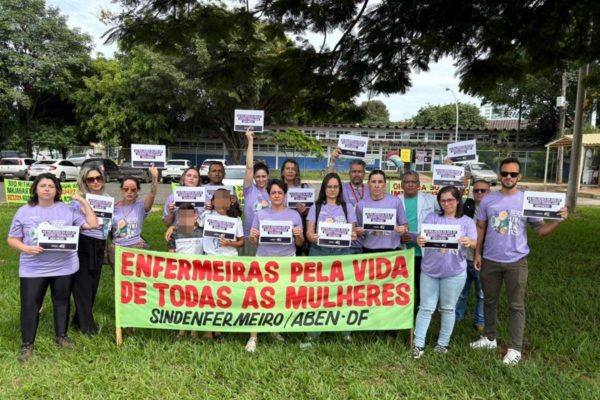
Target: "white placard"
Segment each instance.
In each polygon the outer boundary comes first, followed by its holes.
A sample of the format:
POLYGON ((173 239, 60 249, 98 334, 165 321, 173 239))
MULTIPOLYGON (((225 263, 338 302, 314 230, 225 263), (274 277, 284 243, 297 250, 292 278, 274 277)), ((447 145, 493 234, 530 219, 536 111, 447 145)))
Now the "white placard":
POLYGON ((324 247, 339 247, 346 248, 351 246, 352 238, 352 224, 340 223, 318 222, 318 245, 324 247))
POLYGON ((260 221, 259 230, 259 244, 273 244, 288 245, 294 243, 293 236, 293 225, 291 221, 280 221, 266 220, 264 221, 260 221))
POLYGON ((180 239, 175 239, 176 251, 177 253, 190 254, 203 254, 203 238, 182 238, 180 239))
POLYGON ((44 224, 37 227, 37 245, 48 251, 77 251, 80 226, 65 226, 55 227, 49 224, 44 224))
POLYGON ((363 208, 363 227, 365 230, 384 231, 394 231, 396 224, 397 210, 392 208, 388 209, 386 208, 363 208))
POLYGON ((448 186, 450 185, 460 187, 464 186, 460 179, 464 176, 464 167, 447 165, 435 164, 433 170, 432 184, 438 186, 448 186))
POLYGON ((476 148, 476 140, 469 140, 453 143, 449 143, 447 146, 447 156, 453 161, 460 161, 475 160, 477 159, 476 148))
POLYGON ((458 241, 461 234, 461 225, 429 224, 422 224, 422 235, 425 237, 426 243, 424 247, 435 248, 457 249, 459 244, 458 241))
POLYGON ((560 220, 561 218, 558 212, 561 208, 565 207, 566 197, 565 193, 544 192, 534 191, 524 191, 523 212, 523 217, 538 217, 550 219, 556 219, 560 220))
POLYGON ((131 166, 134 168, 149 168, 153 163, 156 168, 164 168, 166 163, 166 146, 162 145, 138 144, 131 144, 131 166))
POLYGON ((345 156, 347 158, 365 158, 367 152, 368 144, 368 138, 366 137, 343 134, 339 136, 338 147, 341 151, 341 155, 345 156))
POLYGON ((213 196, 215 191, 219 190, 220 189, 225 189, 229 191, 230 195, 235 195, 234 186, 224 185, 219 186, 215 185, 206 185, 208 186, 204 186, 205 192, 205 201, 212 201, 213 196))
POLYGON ((287 208, 296 208, 300 204, 304 204, 307 208, 313 206, 315 199, 315 190, 312 188, 289 188, 286 197, 287 208))
POLYGON ((241 132, 245 132, 248 128, 252 128, 254 132, 264 132, 264 110, 244 110, 236 109, 234 113, 234 131, 241 132))
POLYGON ((90 205, 95 214, 99 218, 107 218, 111 219, 113 215, 114 211, 114 198, 110 196, 94 195, 96 194, 86 193, 86 199, 90 205))
POLYGON ((204 230, 203 237, 222 237, 229 240, 235 240, 236 238, 238 219, 226 216, 215 214, 209 214, 205 216, 204 225, 204 230))
POLYGON ((190 203, 194 207, 204 207, 205 201, 205 187, 176 186, 173 193, 174 195, 174 202, 176 207, 180 207, 183 203, 190 203))

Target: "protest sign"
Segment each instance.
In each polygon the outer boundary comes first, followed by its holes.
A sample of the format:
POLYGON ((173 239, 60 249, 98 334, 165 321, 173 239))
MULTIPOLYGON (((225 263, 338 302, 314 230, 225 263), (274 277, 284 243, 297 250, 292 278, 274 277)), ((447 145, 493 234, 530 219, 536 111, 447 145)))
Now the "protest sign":
POLYGON ((237 218, 233 218, 216 214, 207 214, 205 218, 204 227, 204 237, 222 237, 229 240, 236 240, 236 235, 238 220, 237 218))
POLYGON ((112 218, 114 210, 114 198, 110 196, 94 195, 96 194, 86 193, 86 199, 90 205, 95 214, 99 218, 112 218))
POLYGON ((444 186, 448 186, 450 185, 460 187, 464 186, 460 179, 464 176, 464 168, 459 166, 443 165, 435 164, 433 170, 433 174, 432 181, 433 185, 444 186))
POLYGON ((319 331, 395 330, 412 328, 414 300, 413 250, 389 252, 384 254, 364 254, 315 258, 303 257, 243 257, 203 256, 156 252, 118 246, 116 250, 115 281, 115 310, 117 327, 234 332, 296 332, 319 331))
POLYGON ((318 245, 324 247, 350 247, 352 240, 352 224, 325 222, 318 222, 318 245))
POLYGON ((394 231, 396 224, 396 209, 376 208, 363 208, 363 227, 365 230, 386 231, 394 231))
POLYGON ((37 231, 37 245, 48 251, 76 251, 78 248, 79 226, 62 226, 56 227, 46 223, 38 226, 37 231))
POLYGON ((166 146, 162 145, 138 144, 131 144, 131 166, 135 168, 148 168, 152 166, 159 168, 164 168, 166 163, 166 146))
POLYGON ((293 243, 293 225, 291 221, 280 221, 267 220, 263 221, 260 221, 259 230, 259 244, 277 244, 288 245, 293 243))
POLYGON ((314 202, 315 194, 315 190, 312 188, 289 188, 286 197, 287 208, 296 208, 300 204, 304 204, 307 208, 312 206, 314 202))
MULTIPOLYGON (((244 204, 243 186, 241 185, 235 185, 233 188, 234 192, 238 199, 238 201, 243 210, 244 204)), ((176 187, 180 187, 182 185, 179 183, 171 182, 171 191, 174 192, 176 187)), ((206 198, 206 190, 205 192, 205 200, 206 198)))
POLYGON ((556 219, 560 220, 561 218, 558 212, 561 208, 565 207, 566 194, 564 193, 540 192, 536 191, 524 191, 523 214, 524 217, 538 217, 550 219, 556 219))
POLYGON ((234 131, 245 132, 248 128, 252 128, 253 132, 263 132, 264 128, 264 110, 244 110, 236 109, 234 113, 234 131))
POLYGON ((347 158, 365 158, 367 152, 368 144, 368 139, 367 137, 348 135, 343 134, 339 136, 338 147, 341 151, 341 155, 347 158))
POLYGON ((205 187, 183 186, 176 186, 173 192, 175 206, 178 207, 185 203, 190 203, 194 207, 204 207, 205 201, 205 187))
POLYGON ((477 160, 476 147, 476 140, 469 140, 453 143, 448 143, 447 148, 447 157, 454 161, 454 162, 458 161, 477 160))
MULTIPOLYGON (((6 200, 7 203, 22 204, 27 203, 30 198, 30 192, 33 181, 25 181, 5 179, 4 184, 6 200)), ((76 182, 61 182, 62 191, 61 200, 62 201, 67 204, 71 203, 72 199, 72 195, 78 192, 79 188, 76 182)))
POLYGON ((422 235, 426 238, 426 243, 424 247, 435 248, 439 248, 458 249, 458 239, 460 238, 461 230, 460 225, 432 224, 422 224, 422 235))

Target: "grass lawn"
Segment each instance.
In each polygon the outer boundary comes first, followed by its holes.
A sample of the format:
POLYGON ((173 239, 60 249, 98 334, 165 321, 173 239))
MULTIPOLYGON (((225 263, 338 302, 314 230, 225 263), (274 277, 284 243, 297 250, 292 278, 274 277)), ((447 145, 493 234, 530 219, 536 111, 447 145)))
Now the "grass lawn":
MULTIPOLYGON (((448 355, 436 355, 432 350, 440 326, 436 316, 430 329, 425 356, 416 362, 410 356, 407 333, 403 332, 394 338, 383 333, 358 333, 351 344, 345 345, 340 335, 322 335, 316 347, 305 351, 299 349, 300 334, 289 334, 286 343, 277 343, 267 336, 260 336, 257 354, 250 355, 243 352, 247 334, 227 334, 223 344, 187 339, 177 342, 173 331, 138 330, 119 348, 115 347, 113 285, 112 270, 105 266, 95 314, 102 330, 98 336, 89 338, 77 333, 69 333, 76 345, 75 350, 55 349, 51 305, 48 294, 41 318, 33 357, 22 366, 16 360, 20 343, 19 315, 18 254, 4 243, 0 248, 0 307, 0 399, 17 398, 149 398, 272 399, 319 398, 343 399, 414 398, 583 399, 600 399, 600 208, 580 208, 579 213, 568 220, 550 237, 540 239, 530 233, 531 248, 524 359, 518 367, 506 367, 500 362, 507 338, 507 312, 505 300, 500 310, 500 349, 496 351, 472 351, 467 344, 477 337, 469 320, 456 326, 448 355)), ((162 237, 164 229, 158 212, 153 212, 146 222, 144 235, 156 250, 167 249, 162 237)), ((0 236, 5 238, 16 207, 0 205, 0 236)))

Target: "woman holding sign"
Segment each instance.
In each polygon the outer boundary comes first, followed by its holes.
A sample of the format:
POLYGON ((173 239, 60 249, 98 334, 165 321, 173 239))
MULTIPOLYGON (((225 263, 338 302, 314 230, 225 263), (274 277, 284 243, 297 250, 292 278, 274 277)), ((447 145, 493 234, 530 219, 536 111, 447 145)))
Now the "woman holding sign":
POLYGON ((55 232, 54 239, 58 238, 60 232, 70 232, 65 228, 75 226, 84 229, 94 229, 98 227, 97 218, 87 201, 77 194, 73 195, 72 199, 82 204, 84 215, 61 202, 62 187, 58 179, 53 174, 45 173, 35 178, 30 191, 31 197, 27 205, 20 207, 13 219, 9 232, 7 241, 9 246, 21 252, 19 266, 21 311, 20 312, 22 343, 18 360, 22 362, 31 357, 39 319, 39 311, 42 305, 46 291, 50 285, 54 317, 54 324, 57 347, 72 347, 73 344, 67 335, 69 312, 69 301, 73 274, 80 268, 76 250, 59 250, 70 243, 59 243, 53 250, 38 240, 43 230, 48 231, 42 235, 46 237, 55 232), (59 230, 64 227, 64 231, 59 230))
POLYGON ((369 191, 369 196, 365 198, 358 203, 356 208, 357 228, 357 234, 362 237, 363 253, 375 253, 380 252, 393 251, 401 248, 401 235, 408 232, 408 223, 402 200, 395 196, 386 194, 386 190, 387 186, 385 173, 381 170, 373 170, 369 175, 368 181, 369 191))
MULTIPOLYGON (((309 186, 301 182, 300 169, 298 162, 295 159, 289 158, 283 162, 280 173, 281 178, 287 186, 287 188, 304 188, 309 186)), ((302 221, 302 228, 305 233, 306 231, 306 220, 308 212, 308 208, 304 204, 300 203, 296 207, 297 212, 299 213, 302 221)), ((297 246, 296 255, 300 256, 304 255, 308 255, 308 250, 307 246, 302 245, 298 247, 297 246)))
POLYGON ((420 280, 420 302, 415 325, 415 341, 413 351, 413 357, 418 360, 424 353, 425 339, 432 315, 438 303, 441 316, 441 326, 435 352, 443 354, 447 353, 449 344, 455 321, 455 306, 466 281, 467 253, 468 249, 477 246, 477 233, 474 221, 467 216, 463 215, 461 195, 458 189, 453 186, 445 186, 438 192, 437 201, 442 211, 438 214, 430 213, 425 219, 422 229, 422 233, 416 241, 419 246, 424 247, 420 280), (451 236, 454 240, 448 240, 451 236))
MULTIPOLYGON (((263 163, 254 163, 254 157, 253 146, 254 134, 251 128, 246 129, 246 136, 248 143, 246 154, 246 164, 245 175, 243 183, 243 191, 245 204, 244 215, 245 220, 244 229, 244 234, 245 238, 249 237, 251 226, 256 213, 261 210, 270 206, 269 194, 267 192, 266 188, 269 178, 269 167, 263 163)), ((249 240, 246 240, 242 252, 242 256, 255 256, 256 252, 256 245, 251 244, 249 240)))
POLYGON ((130 177, 124 179, 121 183, 121 190, 124 197, 115 204, 112 222, 112 242, 110 251, 114 258, 114 254, 115 246, 131 247, 138 248, 148 248, 147 244, 141 237, 144 221, 152 208, 157 191, 158 179, 158 169, 153 166, 148 169, 152 178, 151 189, 144 200, 138 200, 138 193, 141 188, 140 183, 136 178, 130 177))
MULTIPOLYGON (((299 214, 295 211, 287 208, 284 203, 287 190, 287 185, 282 181, 278 179, 272 179, 267 186, 272 208, 265 208, 256 213, 250 232, 249 240, 257 246, 256 256, 292 257, 296 255, 296 247, 301 247, 304 242, 304 235, 302 227, 302 221, 299 214)), ((253 332, 246 346, 246 351, 251 353, 256 350, 257 342, 257 332, 253 332)), ((278 333, 274 336, 279 340, 284 340, 278 333)))
MULTIPOLYGON (((95 201, 107 204, 110 212, 106 217, 97 216, 98 228, 83 231, 79 236, 78 253, 79 264, 80 268, 74 276, 72 291, 75 307, 75 312, 72 322, 73 329, 79 329, 83 334, 94 335, 98 333, 98 328, 93 316, 93 308, 100 281, 102 266, 106 249, 106 243, 111 224, 112 210, 114 199, 106 194, 102 172, 98 166, 82 167, 78 179, 79 188, 83 196, 92 195, 89 200, 93 203, 95 201)), ((75 212, 84 213, 83 205, 78 201, 73 201, 70 206, 75 212)))

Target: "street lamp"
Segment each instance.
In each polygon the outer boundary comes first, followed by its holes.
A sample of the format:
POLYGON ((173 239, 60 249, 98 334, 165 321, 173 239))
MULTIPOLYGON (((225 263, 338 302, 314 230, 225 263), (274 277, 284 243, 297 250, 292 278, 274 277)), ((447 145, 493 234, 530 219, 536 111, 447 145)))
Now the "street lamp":
POLYGON ((448 88, 444 89, 447 91, 449 91, 453 94, 455 102, 456 112, 456 117, 455 136, 455 142, 458 142, 458 138, 459 120, 459 116, 458 101, 454 91, 452 89, 448 88))

